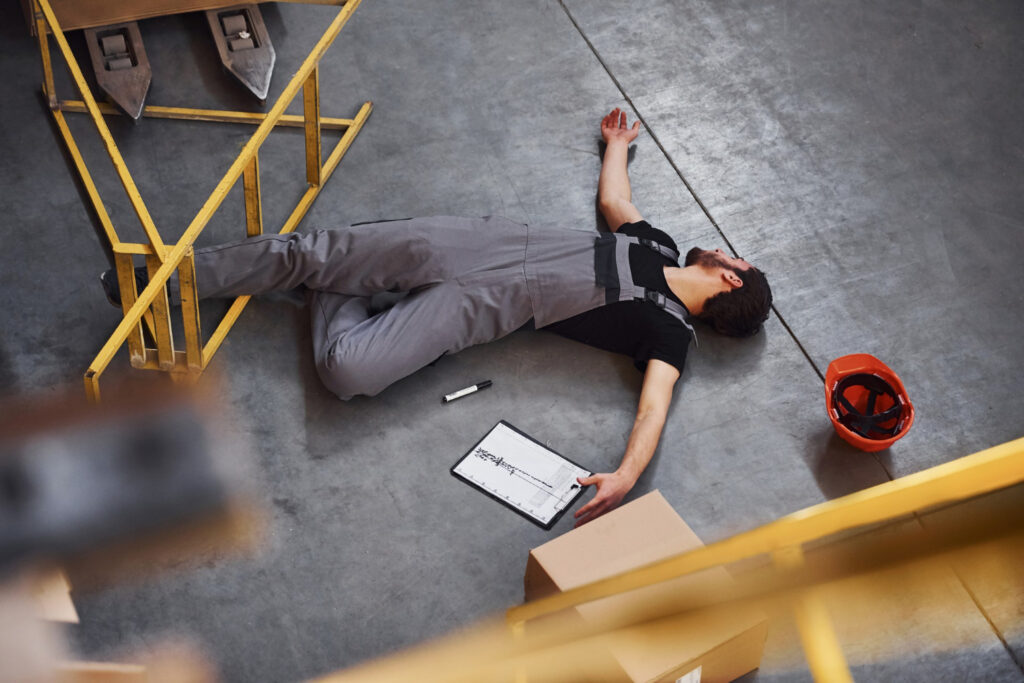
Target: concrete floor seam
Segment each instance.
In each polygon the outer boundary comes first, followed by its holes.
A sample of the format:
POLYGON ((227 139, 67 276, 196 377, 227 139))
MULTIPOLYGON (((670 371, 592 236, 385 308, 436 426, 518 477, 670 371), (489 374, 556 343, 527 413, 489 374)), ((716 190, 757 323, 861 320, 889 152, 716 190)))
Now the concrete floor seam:
POLYGON ((973 603, 1000 642, 1007 654, 1013 662, 1021 671, 1024 675, 1024 664, 1017 657, 1007 641, 1004 634, 994 622, 971 588, 968 583, 954 567, 950 564, 950 569, 973 603))
MULTIPOLYGON (((994 621, 967 581, 951 562, 947 562, 947 566, 957 581, 967 594, 974 606, 983 618, 1014 664, 1024 673, 1024 664, 1017 657, 1013 649, 1006 639, 1005 635, 994 621)), ((913 516, 916 523, 924 533, 928 533, 928 528, 919 512, 915 512, 913 516)))
MULTIPOLYGON (((637 107, 620 82, 615 76, 590 39, 586 35, 563 1, 559 0, 559 4, 572 24, 614 84, 654 143, 661 152, 698 206, 726 244, 733 256, 739 256, 736 249, 692 186, 637 107)), ((821 381, 824 382, 825 376, 773 302, 771 308, 789 335, 821 381)), ((887 469, 886 474, 892 479, 887 469)))

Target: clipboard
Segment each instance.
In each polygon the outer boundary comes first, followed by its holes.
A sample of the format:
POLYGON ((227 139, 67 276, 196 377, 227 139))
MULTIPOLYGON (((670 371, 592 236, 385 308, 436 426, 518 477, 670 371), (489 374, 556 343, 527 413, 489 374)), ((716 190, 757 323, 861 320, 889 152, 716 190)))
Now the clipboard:
POLYGON ((551 530, 567 509, 576 502, 585 489, 576 482, 576 477, 586 477, 593 474, 502 419, 449 469, 452 475, 480 491, 546 530, 551 530))

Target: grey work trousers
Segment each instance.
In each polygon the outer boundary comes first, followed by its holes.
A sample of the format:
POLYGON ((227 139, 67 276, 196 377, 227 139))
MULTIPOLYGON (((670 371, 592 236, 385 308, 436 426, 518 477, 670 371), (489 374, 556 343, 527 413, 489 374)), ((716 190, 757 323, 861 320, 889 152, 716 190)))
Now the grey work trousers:
POLYGON ((197 289, 202 298, 251 295, 303 286, 309 290, 314 357, 319 377, 332 392, 346 400, 357 395, 373 395, 447 353, 500 338, 525 325, 534 315, 524 267, 527 247, 527 226, 501 218, 434 217, 392 221, 288 235, 266 235, 195 251, 197 289), (370 296, 387 291, 410 293, 392 307, 375 314, 370 311, 370 296))

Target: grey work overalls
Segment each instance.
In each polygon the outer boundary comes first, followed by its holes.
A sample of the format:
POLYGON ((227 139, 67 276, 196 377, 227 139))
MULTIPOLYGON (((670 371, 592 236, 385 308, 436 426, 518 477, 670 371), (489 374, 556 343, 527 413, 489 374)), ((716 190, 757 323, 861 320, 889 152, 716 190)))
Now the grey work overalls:
MULTIPOLYGON (((202 298, 250 295, 305 286, 309 291, 314 355, 318 372, 325 385, 342 399, 378 393, 386 387, 448 353, 505 336, 533 319, 537 329, 613 301, 644 297, 646 293, 633 285, 627 249, 637 238, 569 229, 536 229, 498 217, 473 218, 433 217, 382 222, 306 233, 262 236, 195 251, 197 288, 202 298), (371 312, 370 296, 386 291, 410 293, 390 308, 378 313, 371 312)), ((669 300, 666 311, 683 321, 682 307, 669 300)))

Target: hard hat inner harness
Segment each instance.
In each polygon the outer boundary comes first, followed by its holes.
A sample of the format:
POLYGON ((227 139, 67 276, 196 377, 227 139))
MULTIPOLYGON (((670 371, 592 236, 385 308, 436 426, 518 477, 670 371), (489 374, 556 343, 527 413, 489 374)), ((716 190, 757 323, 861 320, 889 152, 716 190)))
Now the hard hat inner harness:
POLYGON ((843 378, 837 382, 833 394, 833 407, 842 425, 863 437, 871 439, 886 439, 892 437, 902 429, 904 412, 902 399, 889 382, 875 374, 865 373, 856 373, 843 378), (867 390, 867 401, 863 410, 857 408, 845 395, 846 391, 853 387, 861 387, 867 390), (879 396, 887 396, 892 402, 892 406, 877 413, 875 407, 879 396), (887 422, 893 422, 891 427, 883 427, 887 422))

